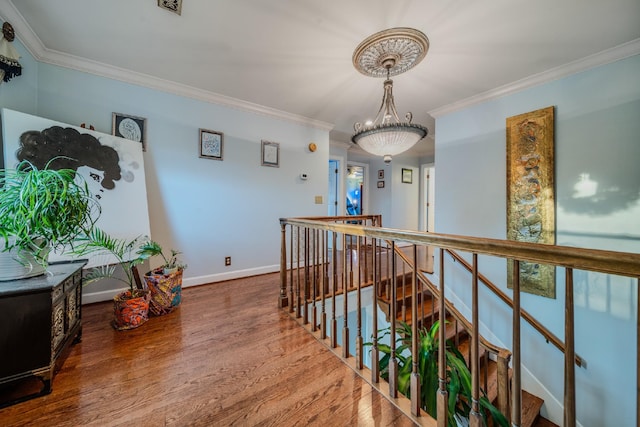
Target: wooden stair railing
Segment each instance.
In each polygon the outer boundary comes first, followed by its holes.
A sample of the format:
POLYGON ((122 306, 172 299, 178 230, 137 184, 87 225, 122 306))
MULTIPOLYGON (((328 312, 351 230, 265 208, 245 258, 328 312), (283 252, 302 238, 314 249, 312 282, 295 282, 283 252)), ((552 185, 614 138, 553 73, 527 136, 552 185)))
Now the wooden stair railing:
MULTIPOLYGON (((530 314, 526 311, 522 309, 520 311, 522 317, 537 331, 544 337, 547 342, 551 342, 554 346, 564 353, 565 349, 564 343, 555 335, 545 327, 530 314)), ((513 301, 492 282, 485 276, 479 273, 478 278, 482 283, 506 304, 513 309, 513 301)), ((472 267, 467 261, 456 252, 452 250, 445 250, 453 259, 461 264, 468 272, 472 273, 472 267)), ((586 368, 586 362, 583 358, 576 354, 575 357, 575 363, 577 366, 586 368)))
MULTIPOLYGON (((461 325, 462 330, 466 332, 470 337, 477 336, 479 341, 478 346, 488 353, 495 356, 497 364, 496 392, 497 408, 509 419, 509 365, 511 357, 511 352, 507 349, 495 345, 482 336, 468 319, 458 311, 452 303, 444 297, 445 317, 449 316, 455 321, 453 329, 447 328, 449 334, 446 339, 450 339, 453 334, 457 338, 459 332, 457 325, 461 325)), ((417 278, 421 286, 439 301, 441 297, 440 289, 423 274, 417 274, 417 278)), ((414 265, 411 259, 403 252, 395 247, 395 254, 401 261, 401 265, 408 265, 413 271, 414 265)), ((480 354, 468 354, 469 359, 468 363, 470 367, 475 363, 479 364, 481 358, 480 354)), ((488 392, 489 387, 488 378, 488 372, 484 372, 484 391, 488 392)), ((480 378, 480 373, 476 371, 476 382, 480 378)), ((479 390, 475 390, 476 398, 480 395, 479 390)), ((423 314, 418 316, 418 319, 422 319, 426 316, 423 314)), ((470 353, 473 353, 473 344, 469 348, 470 353)), ((387 242, 388 245, 394 246, 391 242, 387 242)), ((487 361, 485 360, 485 369, 487 366, 487 361)))
MULTIPOLYGON (((478 254, 513 260, 513 302, 512 331, 511 426, 520 427, 522 408, 520 328, 521 310, 520 306, 519 265, 520 261, 543 263, 564 268, 566 279, 565 314, 564 427, 576 427, 576 400, 573 301, 573 270, 577 269, 634 278, 640 286, 640 254, 535 244, 503 240, 389 229, 380 227, 380 216, 375 217, 346 217, 335 222, 335 218, 281 218, 281 277, 279 306, 286 309, 332 350, 337 348, 337 327, 336 304, 330 301, 331 319, 324 308, 339 290, 343 290, 343 350, 341 356, 348 364, 352 353, 348 347, 348 300, 352 290, 356 293, 358 322, 355 349, 356 361, 353 367, 363 378, 370 374, 371 384, 384 394, 421 425, 434 425, 422 415, 419 401, 420 391, 419 376, 415 362, 410 380, 411 401, 397 395, 397 378, 391 377, 388 392, 380 388, 379 356, 377 338, 374 333, 371 351, 373 363, 370 370, 362 366, 363 342, 360 314, 362 310, 362 284, 369 280, 373 282, 373 306, 377 305, 377 296, 384 280, 393 280, 392 291, 396 292, 396 262, 389 262, 390 251, 383 242, 412 244, 413 265, 417 265, 417 247, 431 246, 439 249, 439 282, 437 289, 445 296, 445 250, 470 252, 472 256, 472 369, 477 372, 480 338, 478 331, 478 283, 480 279, 477 264, 478 254), (330 326, 330 343, 326 341, 327 337, 326 326, 330 326), (289 231, 289 249, 287 252, 287 231, 289 231), (321 303, 317 302, 319 292, 321 303)), ((446 426, 447 393, 445 362, 441 359, 439 366, 439 392, 437 401, 438 427, 446 426)), ((444 298, 440 298, 438 312, 441 327, 439 337, 441 349, 445 347, 447 306, 444 298)), ((418 295, 421 281, 418 269, 412 268, 412 295, 418 295)), ((475 413, 479 375, 473 373, 473 404, 475 413)), ((414 322, 411 352, 417 354, 417 322, 414 322)), ((417 298, 413 298, 411 305, 412 318, 418 318, 417 298)), ((372 331, 378 331, 376 308, 372 312, 372 331)), ((470 417, 470 426, 479 426, 481 420, 477 417, 470 417)), ((636 401, 640 402, 640 391, 636 396, 636 401)), ((443 360, 445 352, 439 352, 443 360)))

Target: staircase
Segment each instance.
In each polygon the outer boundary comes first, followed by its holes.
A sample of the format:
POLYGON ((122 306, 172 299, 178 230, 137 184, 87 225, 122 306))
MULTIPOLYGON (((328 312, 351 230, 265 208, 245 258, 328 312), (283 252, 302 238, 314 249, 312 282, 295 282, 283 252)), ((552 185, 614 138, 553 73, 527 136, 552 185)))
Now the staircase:
MULTIPOLYGON (((413 284, 411 274, 400 274, 396 280, 396 295, 395 302, 396 322, 410 325, 414 322, 411 311, 413 284)), ((523 390, 522 395, 521 427, 549 427, 557 425, 539 415, 544 400, 523 390)), ((486 351, 480 346, 480 386, 486 393, 489 400, 496 406, 497 394, 497 363, 491 359, 486 351)), ((430 328, 434 321, 438 319, 439 311, 437 300, 429 290, 423 289, 417 293, 418 313, 418 327, 430 328)), ((447 312, 447 339, 454 343, 464 357, 468 367, 470 356, 470 336, 465 327, 447 312)), ((391 306, 393 302, 391 286, 391 281, 383 283, 378 294, 378 305, 385 314, 387 322, 391 323, 391 306)))

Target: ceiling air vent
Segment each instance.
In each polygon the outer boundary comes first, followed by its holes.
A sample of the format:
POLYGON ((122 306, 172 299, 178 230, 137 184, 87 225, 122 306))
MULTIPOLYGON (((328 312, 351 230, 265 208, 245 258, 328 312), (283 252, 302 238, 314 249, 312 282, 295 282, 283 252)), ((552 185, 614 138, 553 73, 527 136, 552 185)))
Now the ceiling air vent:
POLYGON ((181 16, 182 0, 158 0, 158 6, 162 8, 177 14, 181 16))

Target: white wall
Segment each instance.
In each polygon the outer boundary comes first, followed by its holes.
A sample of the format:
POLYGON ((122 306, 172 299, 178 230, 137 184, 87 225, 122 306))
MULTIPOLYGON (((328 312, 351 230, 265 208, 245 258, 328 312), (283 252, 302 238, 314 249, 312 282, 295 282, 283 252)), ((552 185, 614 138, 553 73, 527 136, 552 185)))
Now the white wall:
MULTIPOLYGON (((319 195, 327 200, 327 167, 329 152, 328 131, 284 120, 170 94, 48 64, 39 64, 27 58, 32 67, 37 67, 37 94, 33 93, 33 79, 19 78, 10 82, 11 96, 0 93, 0 106, 29 110, 35 98, 35 111, 26 111, 43 117, 77 125, 81 123, 93 124, 98 131, 110 133, 112 112, 126 113, 147 118, 148 148, 144 156, 152 237, 166 248, 181 249, 187 266, 184 282, 186 286, 279 270, 280 217, 326 214, 326 204, 315 204, 314 196, 319 195), (217 161, 198 158, 199 127, 224 132, 224 161, 217 161), (280 143, 280 168, 261 167, 260 144, 262 139, 280 143), (313 154, 306 148, 311 141, 317 143, 318 150, 313 154), (232 256, 232 266, 224 267, 224 256, 232 256), (309 179, 303 182, 299 177, 301 172, 308 173, 309 179), (22 100, 22 94, 31 101, 22 100)), ((112 284, 97 283, 85 288, 85 295, 96 294, 96 299, 108 299, 113 295, 112 284)))
MULTIPOLYGON (((640 55, 626 59, 441 117, 437 119, 438 137, 436 143, 436 232, 506 239, 506 118, 552 105, 556 107, 556 170, 557 244, 633 252, 640 252, 640 169, 637 165, 640 154, 640 55), (598 184, 598 194, 580 198, 576 185, 585 172, 598 184)), ((585 426, 606 425, 624 426, 635 425, 636 409, 636 349, 637 285, 633 279, 575 272, 576 352, 588 361, 587 369, 577 369, 577 419, 585 426)), ((547 394, 545 411, 556 417, 562 400, 562 356, 528 327, 523 326, 523 363, 557 400, 547 394)), ((523 293, 523 307, 559 337, 563 339, 564 271, 557 268, 556 300, 523 293)), ((508 348, 511 342, 510 314, 499 302, 487 295, 483 295, 480 317, 484 325, 508 348)), ((468 275, 449 262, 445 272, 447 285, 462 306, 469 306, 468 275)), ((480 271, 506 291, 506 263, 502 260, 480 259, 480 271)), ((528 379, 524 389, 545 393, 542 385, 528 379)))

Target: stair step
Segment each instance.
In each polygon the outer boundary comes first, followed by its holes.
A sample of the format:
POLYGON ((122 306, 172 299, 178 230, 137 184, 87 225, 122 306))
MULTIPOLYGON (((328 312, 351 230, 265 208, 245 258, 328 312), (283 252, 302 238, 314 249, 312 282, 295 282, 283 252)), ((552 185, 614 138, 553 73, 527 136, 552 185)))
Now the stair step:
POLYGON ((541 398, 533 395, 522 389, 522 400, 521 404, 522 408, 521 423, 521 427, 533 427, 535 424, 539 417, 540 410, 544 402, 541 398))

